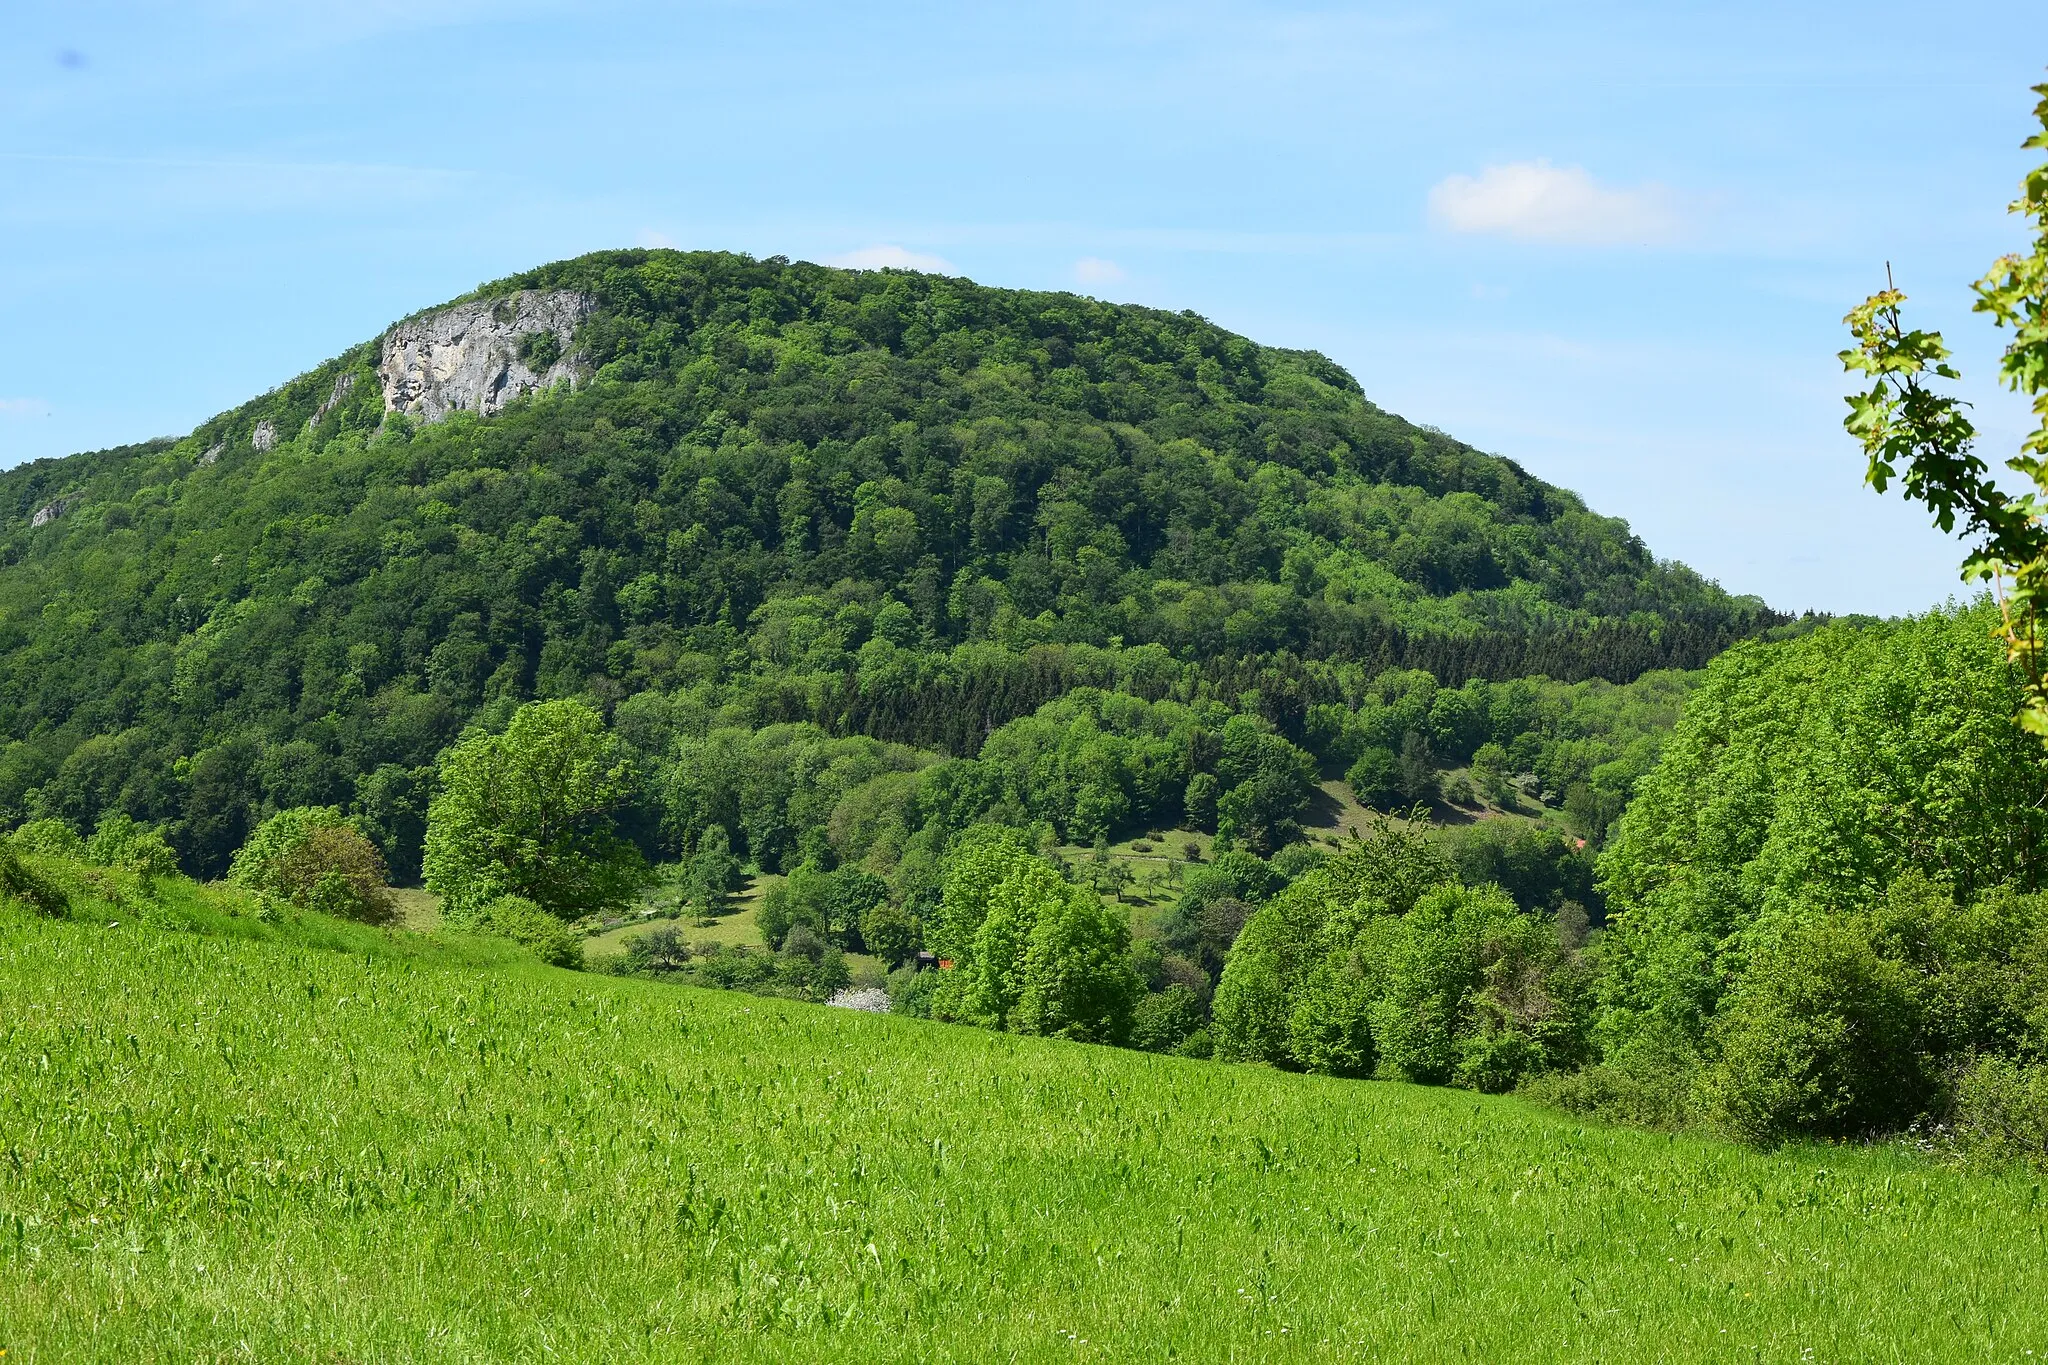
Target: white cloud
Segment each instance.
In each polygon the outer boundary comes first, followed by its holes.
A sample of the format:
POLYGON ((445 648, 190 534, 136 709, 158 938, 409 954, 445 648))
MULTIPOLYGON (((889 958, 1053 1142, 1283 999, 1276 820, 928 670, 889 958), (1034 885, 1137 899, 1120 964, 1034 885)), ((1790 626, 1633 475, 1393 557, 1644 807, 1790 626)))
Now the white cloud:
POLYGON ((657 249, 678 249, 678 242, 666 234, 654 229, 643 229, 636 235, 635 245, 642 248, 657 249))
POLYGON ((1084 284, 1106 284, 1119 282, 1126 278, 1125 270, 1114 261, 1095 257, 1083 257, 1075 262, 1072 268, 1075 279, 1084 284))
POLYGON ((900 269, 955 276, 961 272, 951 263, 938 255, 916 252, 894 244, 877 244, 827 258, 824 264, 860 270, 883 269, 900 269))
POLYGON ((1627 188, 1602 185, 1581 166, 1557 167, 1545 159, 1488 166, 1476 177, 1455 173, 1433 186, 1428 197, 1432 221, 1452 232, 1501 235, 1520 239, 1579 245, 1649 244, 1671 241, 1681 227, 1672 192, 1655 182, 1627 188))
POLYGON ((20 416, 49 415, 51 411, 50 405, 44 400, 32 398, 0 398, 0 416, 20 416))

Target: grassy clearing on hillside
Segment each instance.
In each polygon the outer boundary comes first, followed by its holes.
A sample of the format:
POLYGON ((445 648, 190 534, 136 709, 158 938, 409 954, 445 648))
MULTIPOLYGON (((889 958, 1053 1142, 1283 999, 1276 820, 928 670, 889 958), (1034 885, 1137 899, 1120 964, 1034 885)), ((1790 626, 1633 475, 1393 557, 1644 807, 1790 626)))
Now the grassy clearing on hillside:
POLYGON ((1590 1127, 1504 1099, 1229 1067, 538 968, 441 962, 430 940, 397 955, 39 919, 7 907, 0 914, 0 1339, 7 1363, 87 1360, 910 1360, 1353 1359, 1927 1359, 2048 1354, 2048 1215, 2037 1179, 1968 1177, 1892 1152, 1808 1149, 1765 1155, 1717 1143, 1590 1127))

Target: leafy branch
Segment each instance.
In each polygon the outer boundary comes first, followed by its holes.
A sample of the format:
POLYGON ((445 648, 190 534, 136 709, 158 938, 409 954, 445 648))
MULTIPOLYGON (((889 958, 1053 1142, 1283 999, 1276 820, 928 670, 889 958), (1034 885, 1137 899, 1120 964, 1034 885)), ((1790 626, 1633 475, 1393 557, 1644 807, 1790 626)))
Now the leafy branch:
MULTIPOLYGON (((1846 370, 1871 377, 1869 390, 1850 395, 1845 428, 1861 442, 1868 458, 1866 481, 1881 494, 1897 478, 1907 499, 1926 503, 1941 531, 1954 532, 1959 521, 1976 543, 1962 570, 1965 581, 1993 581, 2001 608, 2000 635, 2024 679, 2025 694, 2016 718, 2027 731, 2048 738, 2048 678, 2044 678, 2043 614, 2048 611, 2048 161, 2027 174, 2010 212, 2030 218, 2035 233, 2030 253, 2004 255, 1976 285, 1974 311, 1991 314, 1995 324, 2014 333, 2001 362, 2001 378, 2013 391, 2032 395, 2038 426, 2006 466, 2031 481, 2034 491, 2014 496, 1996 487, 1986 463, 1973 452, 1976 433, 1961 400, 1933 389, 1929 381, 1960 379, 1940 332, 1906 329, 1899 309, 1907 298, 1892 282, 1845 316, 1856 346, 1839 353, 1846 370)), ((2048 152, 2048 84, 2032 87, 2041 98, 2034 111, 2041 129, 2022 146, 2048 152)))

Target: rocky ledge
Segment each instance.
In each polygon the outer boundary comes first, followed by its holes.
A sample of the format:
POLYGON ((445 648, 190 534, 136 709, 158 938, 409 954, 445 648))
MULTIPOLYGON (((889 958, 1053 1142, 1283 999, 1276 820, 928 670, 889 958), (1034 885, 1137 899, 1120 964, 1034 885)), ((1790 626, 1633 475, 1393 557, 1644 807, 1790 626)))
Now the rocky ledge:
POLYGON ((387 412, 403 412, 425 422, 438 421, 456 410, 491 416, 520 395, 579 377, 579 363, 573 349, 574 333, 594 305, 590 296, 567 290, 525 291, 503 298, 455 305, 397 324, 384 337, 378 369, 387 412))

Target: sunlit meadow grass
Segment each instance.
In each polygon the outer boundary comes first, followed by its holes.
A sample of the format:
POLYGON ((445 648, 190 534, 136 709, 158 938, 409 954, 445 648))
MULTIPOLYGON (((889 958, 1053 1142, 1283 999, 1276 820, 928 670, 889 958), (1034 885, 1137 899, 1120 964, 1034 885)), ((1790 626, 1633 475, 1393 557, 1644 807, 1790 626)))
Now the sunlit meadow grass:
POLYGON ((1446 1091, 1306 1078, 545 969, 405 939, 388 949, 339 927, 326 944, 40 919, 0 907, 0 1339, 5 1365, 82 1361, 1507 1359, 2023 1360, 2048 1356, 2048 1206, 2035 1179, 1962 1174, 1887 1151, 1805 1149, 1766 1155, 1701 1140, 1592 1127, 1514 1102, 1446 1091))

